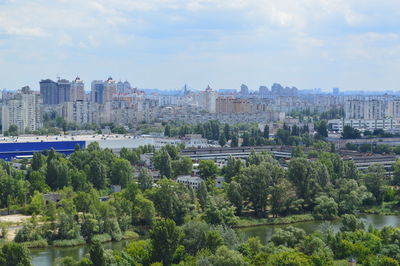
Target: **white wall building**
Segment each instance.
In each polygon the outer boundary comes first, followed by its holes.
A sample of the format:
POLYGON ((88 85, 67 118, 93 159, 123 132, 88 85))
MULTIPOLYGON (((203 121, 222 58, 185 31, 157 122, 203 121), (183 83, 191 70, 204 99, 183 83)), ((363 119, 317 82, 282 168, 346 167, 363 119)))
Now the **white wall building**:
POLYGON ((42 114, 41 110, 42 104, 42 100, 41 96, 37 93, 32 92, 29 87, 25 87, 18 91, 15 95, 13 99, 9 100, 3 104, 2 109, 2 132, 8 131, 11 125, 16 125, 18 128, 18 133, 23 134, 27 131, 34 131, 42 127, 42 114))
POLYGON ((63 104, 62 112, 62 116, 66 121, 70 122, 74 122, 78 124, 78 125, 89 124, 93 123, 93 114, 95 111, 95 103, 82 101, 77 101, 73 102, 67 102, 63 104))
POLYGON ((197 190, 199 187, 201 182, 203 182, 203 181, 200 177, 194 176, 178 176, 176 181, 179 183, 185 184, 186 186, 190 187, 195 190, 197 190))
POLYGON ((390 119, 340 119, 328 120, 328 124, 331 129, 335 131, 342 132, 344 126, 348 125, 352 127, 361 131, 367 130, 382 129, 386 131, 396 131, 400 130, 400 120, 394 119, 388 118, 390 119))
POLYGON ((82 80, 78 77, 73 81, 71 83, 71 89, 70 93, 71 93, 70 97, 70 101, 74 102, 77 101, 84 101, 85 94, 84 89, 84 84, 82 80))

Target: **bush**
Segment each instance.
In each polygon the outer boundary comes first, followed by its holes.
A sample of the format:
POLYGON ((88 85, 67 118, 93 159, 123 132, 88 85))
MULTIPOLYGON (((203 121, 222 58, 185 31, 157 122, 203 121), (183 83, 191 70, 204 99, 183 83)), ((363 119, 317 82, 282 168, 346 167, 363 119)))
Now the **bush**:
POLYGON ((122 237, 122 239, 127 240, 138 239, 139 237, 138 233, 137 233, 133 231, 125 231, 125 232, 122 237))
POLYGON ((28 248, 45 248, 49 245, 48 244, 47 240, 43 239, 41 239, 39 240, 26 242, 22 243, 22 244, 28 248))

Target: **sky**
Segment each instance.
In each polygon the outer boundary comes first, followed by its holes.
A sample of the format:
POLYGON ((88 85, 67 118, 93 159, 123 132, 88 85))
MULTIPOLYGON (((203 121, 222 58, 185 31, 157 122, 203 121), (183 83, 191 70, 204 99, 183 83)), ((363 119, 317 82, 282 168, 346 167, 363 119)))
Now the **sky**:
POLYGON ((15 89, 28 85, 37 91, 39 79, 60 77, 72 80, 78 75, 85 81, 87 91, 93 79, 106 79, 110 76, 117 80, 129 80, 133 86, 140 88, 181 89, 186 82, 193 89, 204 89, 209 85, 215 89, 239 89, 242 83, 247 84, 252 91, 263 85, 270 87, 274 82, 303 89, 322 88, 328 90, 336 86, 343 90, 400 90, 400 0, 190 0, 0 0, 0 88, 15 89))

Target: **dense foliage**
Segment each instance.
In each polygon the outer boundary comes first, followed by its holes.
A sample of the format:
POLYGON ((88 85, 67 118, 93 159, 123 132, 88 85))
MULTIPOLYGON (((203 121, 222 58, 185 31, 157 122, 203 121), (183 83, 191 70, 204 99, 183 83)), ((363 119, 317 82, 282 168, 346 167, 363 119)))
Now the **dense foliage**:
POLYGON ((16 233, 15 242, 43 246, 47 245, 66 246, 87 243, 93 244, 90 256, 77 264, 71 264, 71 258, 66 258, 62 265, 117 265, 136 264, 149 265, 153 263, 193 265, 331 265, 334 259, 345 259, 353 255, 360 261, 374 265, 376 258, 389 263, 399 259, 400 250, 396 249, 398 229, 391 229, 363 231, 364 227, 352 214, 372 206, 381 206, 386 200, 399 205, 399 193, 390 185, 398 183, 400 170, 396 163, 393 177, 387 175, 382 166, 373 165, 361 173, 352 161, 343 161, 337 153, 325 152, 326 148, 313 151, 313 159, 307 159, 301 150, 296 150, 285 168, 268 153, 251 153, 246 161, 232 158, 221 169, 212 161, 200 161, 194 170, 192 160, 181 155, 178 147, 168 145, 156 151, 150 145, 133 150, 122 149, 119 157, 107 149, 101 149, 96 142, 84 149, 77 149, 67 158, 53 150, 35 154, 31 161, 23 160, 23 170, 16 170, 8 163, 2 162, 0 169, 0 203, 3 208, 19 208, 34 216, 16 233), (301 229, 291 228, 276 231, 270 242, 263 246, 258 239, 241 240, 231 228, 250 216, 264 219, 305 213, 319 220, 331 220, 343 216, 343 231, 336 234, 329 232, 307 236, 301 229), (132 242, 124 251, 104 251, 98 242, 122 240, 135 231, 140 233, 149 228, 149 239, 132 242), (190 175, 195 169, 203 181, 197 191, 174 180, 179 175, 190 175), (142 159, 142 154, 153 153, 152 166, 159 170, 161 179, 155 183, 151 173, 142 159), (215 187, 215 181, 220 175, 226 179, 223 188, 215 187), (119 192, 111 191, 110 185, 118 185, 123 189, 119 192), (60 197, 56 202, 48 198, 49 193, 60 197))

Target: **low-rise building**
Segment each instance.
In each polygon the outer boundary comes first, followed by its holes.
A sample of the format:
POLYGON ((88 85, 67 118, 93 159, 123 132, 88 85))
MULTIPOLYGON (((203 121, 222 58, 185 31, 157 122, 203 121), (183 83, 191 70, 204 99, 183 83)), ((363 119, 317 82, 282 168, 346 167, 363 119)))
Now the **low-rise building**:
POLYGON ((386 131, 400 131, 400 120, 396 119, 388 118, 390 119, 334 119, 328 121, 328 125, 330 130, 339 132, 343 132, 344 126, 348 125, 352 127, 361 131, 369 130, 382 129, 386 131))
POLYGON ((203 182, 203 181, 200 177, 194 176, 178 176, 176 180, 179 183, 185 184, 186 186, 190 187, 195 190, 197 190, 199 187, 201 182, 203 182))

